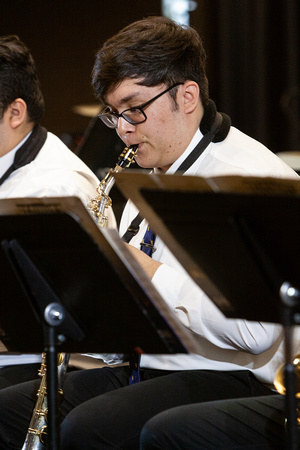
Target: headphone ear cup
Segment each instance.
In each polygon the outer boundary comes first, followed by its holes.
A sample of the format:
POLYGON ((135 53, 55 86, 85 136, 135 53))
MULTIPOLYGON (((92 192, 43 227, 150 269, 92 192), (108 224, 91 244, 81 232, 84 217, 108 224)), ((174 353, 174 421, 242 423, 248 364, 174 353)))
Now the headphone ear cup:
POLYGON ((204 114, 201 121, 200 126, 200 130, 204 136, 205 135, 212 132, 214 135, 212 139, 214 143, 223 141, 227 136, 229 132, 231 125, 231 120, 229 116, 223 113, 217 112, 215 103, 211 100, 209 100, 208 105, 204 109, 204 114))
POLYGON ((216 112, 218 113, 216 114, 221 116, 221 120, 215 134, 215 135, 214 139, 211 141, 215 143, 223 141, 227 136, 229 132, 231 125, 231 120, 229 116, 223 113, 216 112))

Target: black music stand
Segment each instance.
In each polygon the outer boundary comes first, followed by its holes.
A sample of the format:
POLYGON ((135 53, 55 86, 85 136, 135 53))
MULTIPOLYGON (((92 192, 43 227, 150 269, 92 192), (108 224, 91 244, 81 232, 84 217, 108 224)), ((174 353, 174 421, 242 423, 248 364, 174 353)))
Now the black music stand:
POLYGON ((135 203, 141 215, 148 220, 152 229, 156 232, 186 269, 191 276, 227 317, 251 320, 282 323, 285 330, 285 352, 286 356, 285 375, 289 446, 293 450, 297 448, 295 377, 293 364, 292 331, 293 325, 300 324, 300 272, 299 267, 300 243, 300 180, 290 180, 267 178, 231 176, 206 178, 188 176, 133 173, 127 172, 116 175, 116 182, 120 190, 135 203))
POLYGON ((0 307, 1 327, 4 332, 3 341, 10 352, 41 353, 45 351, 47 355, 48 447, 54 450, 59 448, 57 361, 57 352, 98 353, 197 353, 198 347, 189 331, 178 320, 157 292, 149 279, 133 258, 115 230, 100 230, 80 200, 75 197, 60 198, 21 198, 0 201, 0 275, 1 297, 0 307))

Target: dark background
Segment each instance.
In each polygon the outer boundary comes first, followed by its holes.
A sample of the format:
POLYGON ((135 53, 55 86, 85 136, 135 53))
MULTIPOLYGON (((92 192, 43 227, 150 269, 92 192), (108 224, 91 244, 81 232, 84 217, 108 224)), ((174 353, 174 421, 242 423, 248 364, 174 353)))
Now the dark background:
MULTIPOLYGON (((190 13, 190 23, 202 36, 208 56, 208 74, 210 82, 210 96, 216 102, 218 109, 230 115, 234 125, 266 145, 274 152, 300 150, 299 95, 299 49, 300 45, 299 18, 300 0, 198 0, 196 10, 190 13)), ((43 123, 46 128, 63 138, 68 145, 77 152, 82 142, 82 135, 93 135, 86 152, 86 161, 94 168, 92 153, 102 154, 117 146, 114 131, 104 129, 98 123, 92 124, 90 118, 74 113, 74 105, 96 103, 90 84, 95 53, 106 39, 128 24, 149 15, 162 15, 161 0, 0 0, 0 35, 17 34, 29 46, 35 59, 46 103, 46 112, 43 123), (88 126, 94 132, 87 131, 88 126)))

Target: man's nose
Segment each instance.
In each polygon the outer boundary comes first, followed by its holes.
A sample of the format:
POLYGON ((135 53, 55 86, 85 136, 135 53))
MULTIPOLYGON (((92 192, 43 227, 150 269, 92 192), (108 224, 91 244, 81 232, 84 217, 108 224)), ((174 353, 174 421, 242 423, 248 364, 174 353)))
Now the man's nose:
POLYGON ((136 125, 131 124, 122 117, 119 117, 117 129, 117 131, 120 136, 125 135, 128 133, 134 132, 135 130, 136 125))

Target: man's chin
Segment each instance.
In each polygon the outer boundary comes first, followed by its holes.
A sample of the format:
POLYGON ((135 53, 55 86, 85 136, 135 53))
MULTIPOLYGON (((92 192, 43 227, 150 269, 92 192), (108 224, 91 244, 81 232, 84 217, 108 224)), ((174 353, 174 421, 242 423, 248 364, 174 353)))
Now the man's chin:
POLYGON ((135 160, 137 164, 140 168, 147 169, 152 169, 152 167, 150 163, 146 160, 142 158, 139 158, 137 155, 135 159, 135 160))

